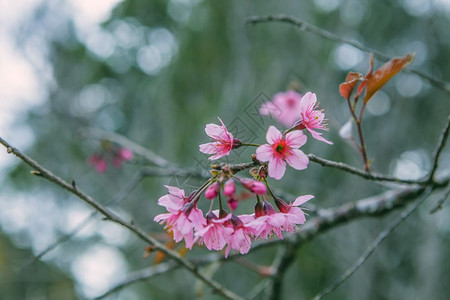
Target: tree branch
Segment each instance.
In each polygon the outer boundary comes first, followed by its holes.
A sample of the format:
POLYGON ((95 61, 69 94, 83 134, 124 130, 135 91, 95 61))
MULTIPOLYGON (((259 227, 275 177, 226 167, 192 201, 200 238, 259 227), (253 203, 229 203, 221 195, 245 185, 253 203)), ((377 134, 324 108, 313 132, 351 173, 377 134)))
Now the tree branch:
MULTIPOLYGON (((61 244, 69 240, 88 225, 98 213, 95 209, 93 212, 79 223, 68 233, 60 237, 54 242, 47 247, 33 258, 21 268, 23 270, 34 264, 36 262, 40 260, 44 256, 61 244)), ((105 204, 106 205, 115 204, 121 202, 135 189, 142 179, 143 177, 142 173, 139 170, 134 177, 124 186, 114 198, 105 204)))
POLYGON ((286 271, 295 258, 295 247, 291 244, 285 244, 283 251, 278 254, 280 254, 275 261, 273 265, 274 272, 274 276, 272 278, 272 283, 270 286, 270 290, 267 299, 272 300, 282 299, 281 296, 283 279, 286 271))
POLYGON ((434 176, 437 170, 439 158, 446 144, 448 137, 450 129, 450 114, 447 119, 447 122, 441 134, 433 155, 434 159, 433 160, 433 165, 428 177, 428 181, 430 182, 434 181, 434 176))
MULTIPOLYGON (((247 19, 247 23, 252 25, 261 23, 276 22, 288 23, 297 27, 302 31, 306 31, 334 42, 339 43, 347 44, 367 53, 373 53, 375 57, 383 61, 387 61, 391 60, 391 57, 379 51, 364 46, 358 42, 343 38, 333 33, 310 24, 304 21, 287 15, 279 14, 280 15, 257 16, 251 17, 247 19)), ((450 92, 450 83, 444 81, 414 68, 408 68, 402 71, 413 73, 427 80, 435 86, 447 92, 450 92)))
POLYGON ((228 299, 243 299, 243 298, 230 291, 217 282, 211 279, 201 271, 193 264, 174 251, 166 247, 156 239, 152 237, 132 223, 127 222, 113 212, 106 208, 72 184, 68 183, 59 177, 56 176, 48 170, 43 167, 35 161, 12 146, 2 138, 0 136, 0 143, 6 148, 8 153, 12 153, 35 170, 35 171, 39 172, 40 176, 68 191, 84 201, 98 211, 109 220, 118 224, 126 228, 132 232, 142 240, 154 246, 155 250, 158 250, 164 253, 189 271, 198 278, 204 282, 219 294, 228 299))
POLYGON ((313 154, 308 154, 308 158, 313 162, 317 163, 323 166, 335 168, 361 177, 370 180, 375 181, 379 181, 392 182, 402 184, 415 184, 422 185, 427 183, 427 180, 410 180, 400 179, 392 176, 380 174, 364 171, 346 164, 339 162, 328 160, 318 157, 313 154))
POLYGON ((152 151, 130 140, 122 135, 111 132, 101 130, 92 128, 88 128, 90 129, 81 130, 80 133, 83 136, 95 139, 103 140, 107 140, 118 144, 124 147, 129 149, 135 153, 142 156, 148 161, 160 167, 174 166, 174 164, 170 162, 158 155, 152 151))
POLYGON ((423 193, 420 198, 416 201, 409 207, 405 210, 392 222, 384 229, 364 252, 360 258, 346 271, 342 275, 342 276, 328 287, 316 295, 313 299, 315 300, 319 300, 336 289, 346 280, 356 272, 368 259, 375 250, 393 231, 399 225, 412 214, 429 195, 433 189, 429 186, 423 193))
POLYGON ((146 280, 157 275, 162 274, 179 267, 179 265, 172 262, 161 264, 143 269, 144 270, 137 271, 129 274, 126 279, 112 288, 107 291, 103 294, 95 298, 97 300, 103 299, 110 295, 115 293, 129 285, 142 281, 146 280))

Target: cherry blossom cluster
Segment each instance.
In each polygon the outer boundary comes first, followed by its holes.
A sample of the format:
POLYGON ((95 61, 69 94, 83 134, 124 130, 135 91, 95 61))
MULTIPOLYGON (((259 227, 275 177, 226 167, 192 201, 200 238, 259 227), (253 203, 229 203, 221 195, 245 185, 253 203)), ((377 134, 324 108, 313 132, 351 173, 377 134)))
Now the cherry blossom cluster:
POLYGON ((104 151, 97 153, 92 154, 88 159, 88 163, 95 168, 98 173, 104 173, 108 168, 108 162, 111 161, 113 165, 117 168, 121 167, 123 162, 132 160, 134 156, 133 152, 131 150, 122 147, 118 148, 113 148, 109 143, 107 147, 103 147, 104 151))
POLYGON ((185 241, 186 248, 191 249, 194 244, 203 245, 210 250, 221 250, 225 248, 225 257, 233 249, 244 255, 250 250, 252 240, 269 238, 275 235, 282 239, 282 232, 293 232, 306 221, 305 214, 299 206, 315 197, 311 195, 298 196, 294 202, 288 203, 275 195, 270 188, 268 178, 279 180, 285 175, 286 164, 297 170, 306 169, 310 160, 300 148, 307 142, 307 136, 303 133, 305 129, 317 140, 330 144, 333 144, 321 136, 316 130, 327 130, 324 112, 318 109, 317 99, 314 93, 308 92, 303 96, 294 91, 275 94, 271 102, 264 103, 259 110, 262 115, 270 115, 288 128, 283 133, 274 126, 269 127, 266 134, 266 144, 258 145, 245 143, 234 137, 219 117, 220 124, 206 124, 205 132, 213 141, 199 145, 200 152, 210 155, 209 160, 216 160, 228 155, 234 149, 245 146, 257 146, 256 153, 252 155, 253 167, 248 171, 252 178, 244 178, 236 174, 240 171, 229 164, 223 164, 211 171, 212 177, 199 188, 188 195, 179 187, 166 186, 169 192, 158 200, 158 204, 166 208, 167 213, 157 215, 154 220, 165 225, 165 229, 173 233, 173 237, 176 242, 185 241), (238 203, 243 197, 237 193, 238 188, 245 190, 247 199, 249 194, 257 198, 253 214, 237 214, 238 203), (202 194, 210 203, 210 208, 206 214, 197 206, 202 194), (218 202, 218 209, 213 209, 215 202, 218 202), (273 199, 273 204, 269 204, 269 199, 273 199))

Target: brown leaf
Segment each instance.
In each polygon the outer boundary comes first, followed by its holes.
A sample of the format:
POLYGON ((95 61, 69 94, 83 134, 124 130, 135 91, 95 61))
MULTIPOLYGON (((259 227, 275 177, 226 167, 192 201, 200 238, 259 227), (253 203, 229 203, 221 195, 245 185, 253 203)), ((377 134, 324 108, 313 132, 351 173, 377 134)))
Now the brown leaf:
POLYGON ((364 103, 367 103, 374 94, 386 83, 395 75, 410 64, 411 64, 414 59, 415 55, 413 54, 407 54, 405 57, 395 58, 389 61, 382 66, 372 74, 368 74, 367 79, 367 85, 366 94, 364 98, 364 103))
POLYGON ((343 97, 348 100, 350 99, 350 96, 353 90, 358 82, 363 79, 363 75, 359 73, 355 72, 351 72, 347 74, 345 81, 339 85, 339 91, 342 97, 343 97))

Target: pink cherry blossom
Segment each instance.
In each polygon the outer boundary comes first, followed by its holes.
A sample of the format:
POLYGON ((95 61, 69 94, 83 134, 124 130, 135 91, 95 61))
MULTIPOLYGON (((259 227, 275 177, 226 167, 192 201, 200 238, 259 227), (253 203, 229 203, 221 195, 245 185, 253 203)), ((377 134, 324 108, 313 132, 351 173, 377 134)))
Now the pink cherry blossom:
MULTIPOLYGON (((277 213, 273 207, 267 201, 263 201, 262 205, 258 203, 255 208, 254 220, 250 220, 247 224, 248 227, 252 229, 255 236, 265 239, 269 237, 274 233, 280 238, 283 239, 282 233, 281 232, 285 223, 285 217, 281 213, 277 213)), ((247 218, 243 220, 249 221, 247 218)))
POLYGON ((205 128, 205 133, 215 141, 213 142, 202 144, 199 147, 200 152, 207 154, 215 154, 208 158, 211 160, 215 160, 220 158, 229 154, 232 149, 237 147, 240 142, 236 139, 234 139, 232 134, 228 131, 226 127, 220 118, 218 118, 221 124, 221 126, 214 124, 207 124, 205 128))
POLYGON ((265 115, 269 115, 273 116, 276 120, 287 127, 290 127, 301 117, 300 112, 300 102, 302 95, 293 90, 289 90, 283 93, 278 93, 274 95, 271 102, 267 102, 262 105, 260 109, 260 114, 265 115))
POLYGON ((299 206, 310 200, 315 197, 312 195, 303 195, 305 196, 300 196, 296 198, 295 202, 288 205, 284 201, 280 199, 276 199, 276 204, 279 209, 281 213, 285 218, 285 223, 282 227, 284 231, 292 232, 296 229, 296 225, 304 224, 306 221, 305 214, 299 206))
POLYGON ((229 237, 228 242, 228 246, 225 251, 225 257, 227 257, 231 249, 238 250, 242 254, 246 254, 250 250, 251 244, 251 239, 250 237, 253 233, 253 228, 247 226, 238 216, 232 215, 231 222, 234 229, 233 233, 229 237))
POLYGON ((200 239, 199 242, 200 245, 204 244, 210 250, 221 250, 225 245, 229 239, 230 235, 233 233, 234 229, 226 224, 231 218, 231 214, 228 215, 222 218, 218 218, 218 211, 214 211, 207 214, 208 223, 203 229, 199 230, 195 233, 195 238, 200 239))
POLYGON ((266 187, 263 183, 252 179, 246 178, 242 178, 244 179, 240 179, 242 185, 253 193, 260 195, 263 195, 267 193, 266 187))
POLYGON ((173 232, 174 240, 179 243, 183 238, 186 244, 186 248, 191 249, 195 241, 193 233, 193 230, 201 230, 206 225, 206 221, 201 210, 197 208, 195 202, 193 202, 190 196, 186 197, 184 190, 170 186, 166 186, 169 192, 170 193, 161 197, 158 201, 158 205, 163 206, 167 209, 168 213, 157 215, 153 220, 162 224, 166 224, 165 229, 173 232))
POLYGON ((132 151, 126 148, 120 148, 118 152, 114 155, 113 160, 113 164, 117 167, 121 167, 123 161, 128 161, 133 159, 133 155, 134 156, 132 151))
POLYGON ((107 169, 107 163, 105 159, 103 157, 96 154, 92 154, 88 159, 88 163, 94 167, 98 173, 104 173, 107 169))
POLYGON ((268 144, 261 145, 256 151, 256 158, 263 162, 269 162, 268 169, 269 176, 278 180, 282 178, 286 169, 286 163, 295 169, 300 170, 305 169, 309 163, 309 159, 301 150, 297 149, 305 144, 308 138, 299 130, 290 132, 283 136, 279 130, 273 126, 270 126, 267 132, 266 137, 268 144))
POLYGON ((318 140, 330 144, 334 144, 322 137, 322 134, 313 130, 316 129, 328 131, 325 122, 325 116, 322 110, 317 109, 319 105, 317 102, 317 98, 315 93, 307 92, 301 99, 300 103, 300 107, 301 119, 297 121, 294 125, 294 127, 301 130, 306 128, 311 134, 313 138, 318 140))

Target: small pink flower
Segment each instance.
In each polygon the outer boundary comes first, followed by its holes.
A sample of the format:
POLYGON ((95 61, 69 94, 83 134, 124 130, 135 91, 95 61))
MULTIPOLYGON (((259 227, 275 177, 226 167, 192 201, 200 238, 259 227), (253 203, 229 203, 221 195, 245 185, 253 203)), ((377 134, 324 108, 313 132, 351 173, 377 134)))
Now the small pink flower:
POLYGON ((299 130, 290 132, 283 136, 280 131, 273 126, 270 126, 266 135, 267 144, 262 145, 256 149, 256 158, 261 161, 265 162, 268 161, 268 170, 269 176, 278 180, 282 178, 286 169, 286 162, 295 169, 300 170, 305 169, 309 163, 309 159, 301 150, 297 149, 306 143, 307 137, 299 130))
POLYGON ((225 224, 231 219, 231 214, 228 215, 222 218, 218 218, 218 211, 214 211, 217 213, 211 212, 210 211, 207 215, 208 224, 202 229, 197 231, 195 234, 196 239, 200 238, 199 243, 200 245, 204 244, 210 250, 220 250, 224 247, 233 231, 233 229, 225 224))
POLYGON ((231 222, 234 229, 233 233, 229 237, 228 242, 228 246, 225 251, 225 257, 227 257, 231 249, 238 250, 242 254, 246 254, 250 250, 251 244, 251 239, 250 237, 253 233, 253 228, 247 227, 244 223, 238 216, 232 215, 231 222))
POLYGON ((220 183, 218 182, 216 182, 209 186, 205 192, 205 197, 210 200, 211 200, 217 197, 217 196, 220 191, 220 183))
POLYGON ((184 190, 170 186, 166 186, 170 193, 165 195, 158 200, 158 205, 164 206, 169 213, 157 215, 153 220, 162 224, 166 223, 165 229, 172 231, 176 242, 180 242, 183 238, 186 244, 186 248, 191 249, 195 242, 193 232, 193 230, 201 230, 206 225, 206 221, 201 210, 197 208, 195 203, 192 201, 191 196, 185 197, 184 190))
POLYGON ((92 154, 88 159, 88 163, 94 167, 98 173, 104 173, 107 169, 107 163, 105 159, 103 157, 96 154, 92 154))
POLYGON ((281 213, 285 218, 285 223, 283 226, 283 230, 288 232, 292 232, 296 229, 296 225, 304 224, 306 220, 305 215, 301 208, 297 206, 299 206, 310 200, 315 197, 312 195, 303 195, 305 196, 300 196, 296 198, 295 202, 288 205, 283 200, 279 199, 275 200, 277 206, 281 213))
POLYGON ((263 183, 258 181, 246 178, 242 178, 244 179, 240 179, 242 185, 253 193, 260 195, 263 195, 267 193, 266 187, 263 183))
POLYGON ((312 137, 318 140, 330 144, 334 144, 322 137, 322 134, 313 130, 316 129, 328 131, 328 128, 326 127, 323 110, 317 110, 319 104, 316 104, 317 98, 315 93, 308 92, 301 98, 300 105, 301 119, 297 121, 294 125, 295 128, 300 130, 307 129, 311 133, 312 137))
POLYGON ((287 127, 291 127, 300 117, 300 100, 302 95, 292 90, 289 90, 283 93, 278 93, 274 95, 271 102, 267 102, 262 105, 260 109, 260 115, 269 115, 273 116, 276 120, 287 127))
POLYGON ((233 196, 231 195, 235 194, 235 184, 233 179, 230 179, 226 181, 224 185, 224 191, 223 191, 225 196, 233 196))
POLYGON ((226 127, 220 118, 218 118, 222 126, 217 125, 211 123, 206 125, 205 130, 206 134, 214 140, 213 142, 202 144, 199 147, 200 152, 207 154, 215 154, 208 158, 211 160, 215 160, 220 158, 229 154, 232 149, 237 147, 241 143, 236 139, 234 139, 232 134, 228 131, 226 127))
POLYGON ((118 152, 114 154, 113 160, 113 164, 117 167, 119 168, 122 166, 122 162, 124 161, 128 161, 133 159, 133 155, 134 156, 132 151, 126 148, 120 148, 118 152))
POLYGON ((125 148, 121 148, 119 151, 119 155, 124 161, 128 161, 133 159, 134 155, 132 151, 129 149, 125 148))
POLYGON ((257 203, 255 207, 255 219, 246 224, 248 227, 252 229, 255 236, 266 239, 274 233, 280 238, 283 239, 282 232, 281 234, 282 229, 285 224, 285 217, 281 213, 277 213, 273 207, 266 200, 261 204, 257 203))

